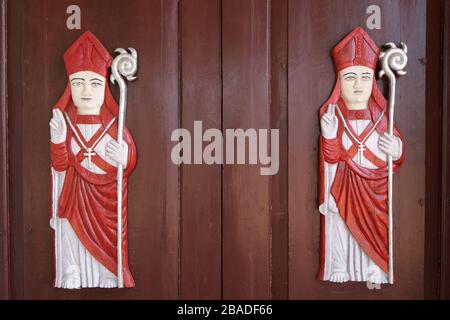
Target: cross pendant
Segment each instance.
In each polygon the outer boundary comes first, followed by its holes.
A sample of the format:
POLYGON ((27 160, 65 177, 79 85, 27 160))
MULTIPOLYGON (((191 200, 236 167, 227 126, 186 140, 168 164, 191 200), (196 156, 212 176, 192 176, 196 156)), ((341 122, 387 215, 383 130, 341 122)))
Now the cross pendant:
POLYGON ((92 149, 88 148, 84 154, 85 158, 86 156, 88 160, 88 168, 91 169, 92 169, 92 156, 95 156, 96 154, 92 149))
POLYGON ((361 165, 364 152, 366 149, 365 145, 363 144, 359 144, 358 149, 358 163, 361 165))

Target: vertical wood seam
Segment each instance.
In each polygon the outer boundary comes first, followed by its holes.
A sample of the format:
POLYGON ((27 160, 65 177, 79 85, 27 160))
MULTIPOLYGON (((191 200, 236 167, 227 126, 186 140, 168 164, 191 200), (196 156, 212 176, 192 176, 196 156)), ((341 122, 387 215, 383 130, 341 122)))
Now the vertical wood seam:
POLYGON ((289 5, 290 1, 287 0, 286 7, 286 25, 285 23, 286 31, 286 91, 286 155, 286 191, 287 189, 286 196, 286 229, 287 227, 286 234, 287 249, 286 274, 286 289, 287 299, 290 300, 290 283, 289 279, 290 271, 290 249, 289 222, 290 218, 289 209, 289 144, 289 81, 289 5))
MULTIPOLYGON (((267 81, 268 107, 268 129, 267 133, 269 138, 271 138, 272 116, 272 71, 273 73, 272 63, 272 0, 267 0, 266 4, 267 6, 266 10, 267 22, 266 30, 267 56, 266 60, 267 68, 267 81)), ((273 248, 273 205, 273 196, 272 192, 273 188, 273 176, 269 176, 268 179, 268 211, 268 220, 267 218, 269 237, 269 253, 269 263, 268 267, 269 283, 269 290, 268 295, 270 299, 273 299, 273 248)), ((267 143, 271 145, 271 140, 268 139, 267 143)))
MULTIPOLYGON (((181 9, 182 2, 181 0, 177 0, 177 19, 178 27, 177 25, 178 65, 178 122, 179 128, 183 128, 183 85, 182 81, 183 77, 182 54, 182 18, 181 9)), ((178 168, 178 237, 177 243, 178 249, 178 299, 181 299, 182 295, 182 240, 182 229, 183 214, 182 210, 183 194, 183 163, 178 168)))
POLYGON ((270 79, 269 83, 270 95, 270 108, 269 112, 270 129, 280 129, 279 172, 275 175, 270 177, 270 195, 271 249, 271 299, 288 299, 288 216, 287 209, 288 193, 283 191, 288 190, 288 170, 287 166, 288 150, 287 140, 288 136, 287 100, 288 78, 287 67, 288 47, 287 43, 288 31, 287 17, 288 11, 288 0, 278 2, 270 1, 270 55, 269 59, 270 63, 270 79))
MULTIPOLYGON (((224 207, 224 165, 222 162, 221 167, 221 205, 220 228, 220 234, 221 260, 220 264, 221 276, 221 284, 220 297, 223 301, 224 293, 224 283, 223 285, 224 279, 223 264, 224 260, 223 257, 224 249, 223 251, 224 245, 223 219, 224 207)), ((220 61, 221 65, 220 70, 221 74, 220 76, 221 86, 220 84, 221 92, 221 132, 224 133, 224 76, 223 63, 224 59, 223 52, 223 0, 220 0, 220 37, 221 35, 220 44, 220 61)), ((222 154, 222 158, 226 155, 222 154)), ((224 151, 224 144, 222 147, 224 151)))
POLYGON ((439 261, 442 255, 442 236, 441 232, 445 201, 444 193, 445 187, 445 178, 443 174, 445 170, 444 162, 446 157, 444 145, 445 141, 445 134, 443 100, 443 74, 439 65, 442 65, 443 41, 442 9, 445 1, 441 1, 437 6, 435 2, 427 2, 427 32, 426 39, 427 45, 426 58, 426 105, 427 109, 426 116, 426 154, 425 158, 426 166, 425 195, 426 199, 424 220, 425 224, 425 247, 424 266, 425 270, 424 277, 424 298, 428 298, 435 299, 440 297, 441 268, 441 262, 439 261), (439 192, 434 196, 439 198, 440 204, 434 204, 432 199, 435 192, 439 192), (432 36, 438 31, 439 43, 431 42, 437 39, 432 36), (437 116, 439 119, 439 124, 431 123, 431 119, 435 119, 437 116), (437 138, 440 140, 433 147, 432 140, 437 138), (435 22, 435 13, 439 14, 438 22, 435 22), (435 255, 431 249, 435 246, 437 246, 435 255), (432 158, 431 154, 436 154, 440 156, 432 158), (433 97, 437 91, 439 97, 433 97), (437 167, 439 171, 432 170, 437 167), (440 150, 435 150, 438 146, 440 150), (427 263, 430 258, 432 260, 427 263))
MULTIPOLYGON (((447 150, 449 141, 448 138, 449 112, 450 104, 448 88, 449 88, 450 64, 450 56, 448 39, 450 39, 450 6, 447 1, 442 1, 442 8, 443 12, 442 17, 442 44, 443 42, 442 55, 443 74, 442 83, 443 95, 442 100, 443 116, 443 120, 442 163, 442 175, 443 179, 446 179, 448 172, 449 159, 447 150)), ((440 278, 439 295, 441 299, 448 299, 450 296, 450 290, 449 285, 450 277, 448 268, 450 264, 449 247, 450 246, 449 241, 450 239, 447 233, 450 227, 449 212, 448 187, 448 179, 442 181, 442 197, 441 228, 441 245, 440 278)))
POLYGON ((0 71, 1 69, 0 79, 1 119, 1 135, 2 139, 1 144, 1 165, 2 175, 1 188, 3 203, 1 204, 2 210, 2 226, 3 224, 2 237, 3 257, 1 257, 3 261, 4 274, 2 275, 2 282, 4 283, 3 294, 6 300, 10 298, 10 231, 9 192, 8 140, 8 112, 7 89, 7 0, 1 0, 1 45, 1 49, 2 53, 0 71))

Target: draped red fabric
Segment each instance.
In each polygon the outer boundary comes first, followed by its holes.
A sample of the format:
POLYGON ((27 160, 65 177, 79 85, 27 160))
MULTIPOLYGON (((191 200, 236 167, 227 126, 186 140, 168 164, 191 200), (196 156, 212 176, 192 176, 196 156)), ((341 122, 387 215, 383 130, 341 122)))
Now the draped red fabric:
MULTIPOLYGON (((68 130, 67 142, 59 145, 52 145, 51 161, 55 170, 66 170, 64 185, 59 199, 58 210, 58 217, 68 219, 74 231, 83 245, 93 257, 113 273, 117 275, 117 209, 116 170, 111 171, 104 175, 95 174, 81 166, 80 162, 76 155, 72 152, 70 144, 73 136, 68 130)), ((127 168, 124 172, 122 199, 123 203, 122 217, 123 227, 123 251, 124 283, 125 287, 134 287, 134 281, 128 265, 127 204, 127 183, 128 177, 135 167, 137 161, 135 144, 129 132, 125 128, 123 141, 127 143, 129 152, 127 168)), ((117 139, 117 121, 107 132, 113 139, 117 139)), ((75 123, 76 119, 71 119, 75 123)))
POLYGON ((332 195, 336 201, 339 212, 353 236, 363 250, 384 272, 388 273, 388 243, 387 214, 387 176, 385 170, 367 172, 369 170, 360 167, 355 169, 356 164, 349 159, 348 162, 340 162, 338 166, 337 173, 332 189, 332 195))
MULTIPOLYGON (((387 188, 388 178, 387 161, 380 159, 370 159, 380 167, 374 170, 365 168, 353 161, 354 154, 349 150, 345 150, 342 143, 342 139, 345 131, 343 121, 338 117, 339 122, 337 139, 327 140, 321 137, 319 144, 319 206, 325 202, 324 163, 337 164, 336 176, 331 187, 331 193, 336 202, 339 213, 346 224, 350 232, 362 249, 384 272, 388 273, 388 238, 387 215, 387 188)), ((332 54, 334 59, 337 81, 334 89, 329 99, 320 109, 320 117, 322 117, 330 104, 337 104, 345 119, 349 119, 351 115, 341 97, 341 85, 339 77, 340 70, 355 65, 362 65, 375 69, 378 58, 379 52, 374 43, 363 29, 357 28, 332 50, 332 54)), ((369 103, 368 118, 372 127, 381 116, 381 120, 376 128, 376 132, 382 135, 388 130, 388 117, 387 102, 374 80, 372 94, 369 103)), ((320 267, 317 277, 323 281, 325 274, 326 246, 326 219, 322 214, 321 223, 321 244, 320 267)), ((394 172, 398 171, 404 160, 404 149, 402 157, 394 163, 394 172)), ((394 125, 394 134, 404 140, 398 129, 394 125)))
MULTIPOLYGON (((98 156, 95 160, 107 174, 96 174, 81 166, 82 159, 72 152, 71 143, 73 134, 68 126, 66 142, 58 145, 51 144, 51 163, 54 170, 66 172, 63 188, 59 199, 58 208, 58 218, 67 218, 80 241, 93 257, 111 272, 117 275, 117 187, 116 178, 117 170, 98 156)), ((80 71, 93 71, 105 77, 111 64, 111 57, 108 52, 95 37, 91 32, 85 32, 66 53, 64 57, 68 74, 80 71)), ((134 287, 135 283, 131 274, 128 261, 127 207, 128 199, 127 195, 128 177, 135 168, 137 160, 136 147, 132 137, 127 128, 125 128, 123 138, 128 147, 128 163, 123 176, 123 185, 122 194, 123 204, 122 213, 123 265, 124 287, 134 287)), ((102 126, 100 130, 104 130, 107 126, 118 114, 118 106, 106 82, 104 104, 101 109, 101 113, 97 120, 102 126)), ((67 113, 72 123, 76 126, 78 119, 77 113, 71 97, 70 83, 68 83, 65 92, 54 107, 67 113)), ((114 123, 106 132, 116 141, 118 126, 116 119, 114 123)))

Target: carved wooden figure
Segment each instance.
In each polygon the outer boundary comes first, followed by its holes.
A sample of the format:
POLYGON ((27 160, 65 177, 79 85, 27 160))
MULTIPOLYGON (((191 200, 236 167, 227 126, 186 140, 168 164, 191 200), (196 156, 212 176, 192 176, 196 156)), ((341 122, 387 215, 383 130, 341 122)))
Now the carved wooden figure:
POLYGON ((322 220, 321 241, 321 264, 318 276, 320 280, 341 283, 351 281, 367 281, 377 284, 389 283, 388 218, 388 155, 392 156, 394 172, 398 171, 404 160, 404 140, 398 129, 394 127, 394 134, 389 136, 389 113, 387 101, 376 85, 375 72, 379 59, 380 49, 362 28, 357 28, 332 50, 337 79, 333 94, 320 110, 320 123, 321 127, 320 152, 319 208, 322 220))
POLYGON ((118 286, 117 271, 117 183, 116 176, 119 163, 124 169, 122 183, 122 235, 123 282, 125 287, 134 287, 134 281, 128 265, 127 218, 127 178, 136 166, 136 148, 131 135, 127 129, 123 130, 123 144, 117 143, 118 123, 118 106, 111 93, 108 84, 108 72, 112 62, 112 57, 95 36, 87 31, 65 52, 64 59, 69 80, 67 87, 63 95, 53 108, 53 116, 50 122, 51 146, 52 200, 51 226, 55 231, 55 287, 70 289, 101 287, 102 288, 113 288, 118 286))

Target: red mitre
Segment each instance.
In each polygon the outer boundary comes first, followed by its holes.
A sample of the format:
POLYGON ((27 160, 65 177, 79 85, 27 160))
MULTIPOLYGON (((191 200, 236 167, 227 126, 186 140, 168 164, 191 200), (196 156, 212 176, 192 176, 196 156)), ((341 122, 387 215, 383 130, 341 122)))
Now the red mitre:
MULTIPOLYGON (((331 95, 324 105, 320 108, 320 115, 322 116, 327 110, 329 104, 338 104, 341 98, 342 93, 339 72, 346 68, 353 66, 364 66, 370 68, 375 71, 379 60, 380 50, 375 43, 363 28, 357 27, 342 40, 331 52, 332 57, 334 61, 335 69, 337 74, 335 87, 331 95)), ((377 86, 376 81, 373 81, 372 100, 376 103, 368 105, 376 106, 375 108, 371 108, 372 115, 374 119, 377 119, 383 110, 386 110, 387 102, 382 93, 377 86)), ((385 130, 387 122, 384 118, 376 129, 379 130, 385 130)))
MULTIPOLYGON (((112 58, 107 50, 95 36, 92 32, 87 31, 74 42, 64 55, 64 60, 67 72, 69 76, 76 72, 85 71, 92 71, 106 78, 108 74, 108 70, 111 66, 112 62, 112 58)), ((118 107, 116 102, 109 89, 108 81, 105 82, 105 99, 104 103, 107 109, 102 108, 103 121, 108 123, 111 117, 118 114, 118 107)), ((63 94, 54 107, 70 113, 75 113, 75 108, 72 103, 70 82, 68 83, 63 94)))
POLYGON ((380 51, 378 47, 363 28, 359 27, 355 29, 348 35, 333 49, 331 54, 334 61, 336 72, 338 72, 348 67, 355 66, 365 66, 375 70, 378 63, 380 51))
POLYGON ((64 60, 68 76, 77 72, 84 71, 91 71, 101 75, 106 78, 108 70, 112 62, 112 58, 107 50, 95 36, 91 31, 87 31, 79 38, 72 45, 64 54, 64 60))

